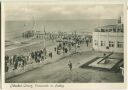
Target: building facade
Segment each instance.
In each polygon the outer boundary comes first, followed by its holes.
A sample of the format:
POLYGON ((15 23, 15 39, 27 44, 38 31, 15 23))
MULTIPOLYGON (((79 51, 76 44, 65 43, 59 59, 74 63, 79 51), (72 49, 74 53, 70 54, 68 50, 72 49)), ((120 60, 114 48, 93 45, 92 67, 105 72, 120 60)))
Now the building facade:
POLYGON ((123 51, 124 47, 124 41, 123 36, 124 38, 123 33, 124 30, 123 25, 121 21, 121 19, 120 17, 117 21, 117 24, 115 25, 109 25, 101 27, 96 28, 94 32, 93 33, 93 49, 97 51, 110 52, 112 52, 123 53, 124 49, 123 51))

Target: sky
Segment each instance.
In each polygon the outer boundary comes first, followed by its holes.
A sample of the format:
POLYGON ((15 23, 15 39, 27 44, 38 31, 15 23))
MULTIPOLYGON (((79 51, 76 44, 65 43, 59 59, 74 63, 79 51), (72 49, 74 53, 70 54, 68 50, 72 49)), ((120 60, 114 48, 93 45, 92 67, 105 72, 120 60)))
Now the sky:
POLYGON ((123 6, 119 4, 52 4, 34 3, 6 3, 4 7, 5 7, 5 19, 8 20, 32 20, 33 18, 37 20, 76 20, 93 19, 116 19, 122 15, 123 11, 123 6))

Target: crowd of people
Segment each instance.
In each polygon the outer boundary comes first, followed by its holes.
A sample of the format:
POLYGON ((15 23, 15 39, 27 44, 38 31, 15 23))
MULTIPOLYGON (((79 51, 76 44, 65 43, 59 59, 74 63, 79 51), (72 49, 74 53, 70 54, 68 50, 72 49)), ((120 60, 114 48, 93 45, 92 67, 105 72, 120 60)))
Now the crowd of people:
MULTIPOLYGON (((40 50, 38 50, 30 52, 29 53, 28 55, 16 55, 10 56, 6 55, 5 58, 5 71, 8 72, 8 71, 12 66, 13 70, 19 69, 17 68, 19 67, 23 67, 30 63, 34 63, 32 62, 38 63, 43 62, 47 57, 47 56, 51 58, 53 57, 53 51, 49 52, 48 53, 45 47, 44 49, 40 50)), ((54 48, 54 53, 58 54, 59 55, 62 53, 60 52, 67 53, 73 48, 79 48, 82 43, 86 43, 88 48, 89 44, 90 42, 91 44, 92 39, 93 38, 88 36, 84 37, 79 36, 81 35, 71 34, 61 34, 63 33, 56 35, 49 33, 47 35, 47 40, 48 38, 53 40, 54 38, 56 42, 57 43, 59 44, 55 47, 54 48), (54 37, 57 36, 58 36, 58 39, 54 37), (59 39, 61 41, 56 41, 59 39)), ((30 34, 31 36, 31 33, 33 34, 33 32, 29 32, 26 33, 28 34, 24 33, 23 32, 23 37, 27 37, 25 36, 30 34)))
POLYGON ((30 54, 24 55, 15 55, 11 56, 7 55, 5 57, 5 71, 8 72, 9 70, 10 69, 15 70, 19 68, 19 67, 23 67, 29 64, 35 63, 39 63, 42 62, 47 59, 47 57, 53 58, 51 57, 53 57, 53 53, 56 53, 58 55, 62 54, 61 51, 64 53, 67 53, 69 50, 70 49, 61 45, 63 44, 59 43, 58 45, 54 47, 54 51, 55 52, 46 50, 46 48, 43 49, 30 52, 28 53, 30 54))
MULTIPOLYGON (((45 60, 46 58, 47 51, 45 47, 43 50, 39 50, 31 52, 27 55, 16 55, 10 56, 6 55, 5 58, 5 71, 8 72, 8 71, 12 66, 13 71, 14 70, 18 69, 18 67, 23 67, 27 65, 27 64, 31 64, 35 62, 36 63, 40 63, 40 62, 45 60)), ((48 53, 49 57, 53 58, 52 57, 52 52, 50 52, 48 53)))
POLYGON ((47 40, 51 40, 55 41, 59 39, 63 39, 66 38, 68 40, 75 40, 81 42, 87 42, 87 43, 92 41, 92 36, 90 35, 82 34, 84 33, 81 34, 73 32, 72 33, 62 32, 48 32, 42 33, 39 31, 25 31, 27 32, 23 32, 22 35, 23 38, 29 38, 33 37, 39 39, 44 39, 45 38, 47 40))

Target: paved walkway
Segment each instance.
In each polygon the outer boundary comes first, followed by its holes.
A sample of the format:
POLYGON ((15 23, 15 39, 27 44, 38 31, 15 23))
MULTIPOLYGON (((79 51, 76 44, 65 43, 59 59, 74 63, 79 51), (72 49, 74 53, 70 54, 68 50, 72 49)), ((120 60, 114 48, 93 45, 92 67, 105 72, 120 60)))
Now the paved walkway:
POLYGON ((12 82, 19 83, 63 83, 80 82, 86 83, 89 82, 95 83, 96 82, 123 82, 123 81, 122 77, 120 73, 116 73, 108 72, 99 71, 91 69, 87 69, 77 68, 83 63, 88 62, 88 60, 94 57, 97 53, 95 54, 90 51, 89 51, 78 54, 75 54, 70 57, 70 56, 60 60, 56 62, 41 66, 41 67, 35 69, 29 70, 29 71, 13 77, 8 79, 6 79, 6 82, 14 83, 12 82), (72 61, 73 67, 72 71, 70 71, 67 64, 68 64, 68 60, 72 61))

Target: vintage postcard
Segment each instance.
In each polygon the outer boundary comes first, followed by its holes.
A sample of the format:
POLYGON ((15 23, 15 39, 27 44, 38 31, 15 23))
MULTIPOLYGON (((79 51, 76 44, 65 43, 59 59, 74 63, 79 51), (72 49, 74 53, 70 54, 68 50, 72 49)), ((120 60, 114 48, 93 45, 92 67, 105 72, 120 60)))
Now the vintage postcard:
POLYGON ((127 57, 126 42, 127 38, 126 27, 126 5, 123 3, 85 3, 79 2, 75 3, 71 2, 56 3, 46 2, 3 2, 3 19, 4 27, 2 33, 3 38, 2 41, 4 42, 2 50, 2 61, 4 69, 3 70, 3 88, 10 89, 19 89, 28 88, 32 89, 37 88, 49 88, 47 89, 54 88, 60 89, 61 88, 66 88, 71 89, 70 87, 79 88, 77 89, 83 88, 87 89, 92 88, 94 89, 101 88, 103 89, 110 88, 106 90, 117 88, 126 89, 126 61, 127 57))

